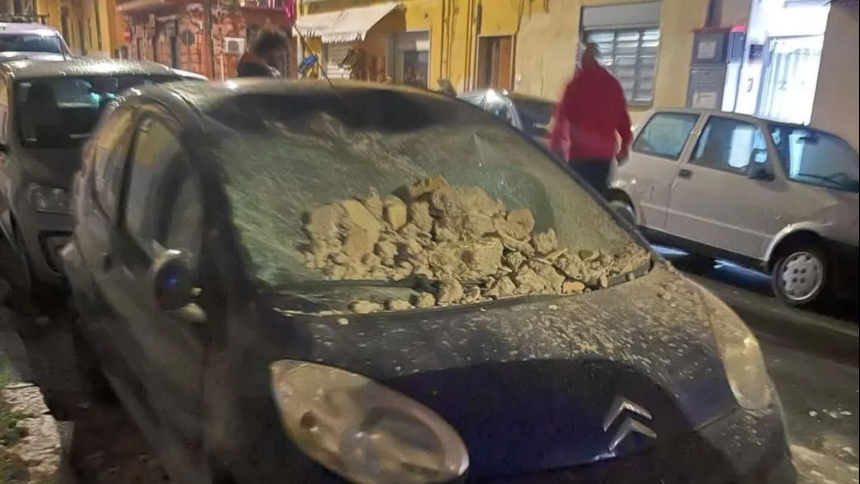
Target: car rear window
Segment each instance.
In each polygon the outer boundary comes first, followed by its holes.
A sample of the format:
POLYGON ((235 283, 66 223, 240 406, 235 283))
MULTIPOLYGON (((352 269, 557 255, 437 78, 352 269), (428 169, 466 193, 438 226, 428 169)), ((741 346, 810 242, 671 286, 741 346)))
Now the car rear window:
POLYGON ((37 52, 44 53, 63 54, 63 48, 59 37, 55 35, 44 35, 35 33, 25 34, 6 34, 0 35, 0 52, 37 52))

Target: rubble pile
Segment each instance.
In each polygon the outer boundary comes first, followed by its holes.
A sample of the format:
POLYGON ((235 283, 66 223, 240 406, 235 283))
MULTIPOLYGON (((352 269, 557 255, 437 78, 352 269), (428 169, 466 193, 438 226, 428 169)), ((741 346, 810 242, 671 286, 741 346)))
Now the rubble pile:
POLYGON ((576 252, 560 247, 554 229, 536 234, 534 214, 528 209, 507 211, 504 203, 491 197, 482 188, 451 186, 444 178, 435 177, 421 180, 406 188, 404 198, 373 192, 363 200, 342 200, 321 207, 306 215, 304 227, 311 242, 304 248, 308 267, 321 272, 330 280, 401 280, 411 276, 421 276, 439 282, 435 293, 422 293, 411 301, 388 301, 383 304, 358 301, 352 305, 353 312, 366 313, 384 309, 399 310, 477 302, 481 300, 540 294, 571 294, 609 286, 611 277, 630 273, 648 261, 649 254, 643 249, 633 247, 624 253, 612 254, 602 250, 581 250, 576 252))

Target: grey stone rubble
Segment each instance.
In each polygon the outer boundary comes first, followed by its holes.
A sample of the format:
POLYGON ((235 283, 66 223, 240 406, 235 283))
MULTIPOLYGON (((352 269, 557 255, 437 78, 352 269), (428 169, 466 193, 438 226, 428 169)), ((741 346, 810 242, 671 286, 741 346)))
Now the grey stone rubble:
POLYGON ((535 234, 535 217, 530 209, 519 209, 508 212, 503 202, 492 198, 482 188, 451 186, 442 176, 420 180, 405 189, 406 199, 391 195, 383 196, 374 191, 363 200, 340 200, 318 208, 307 214, 304 227, 309 240, 305 252, 307 266, 322 273, 329 280, 400 280, 412 276, 421 276, 440 282, 435 293, 420 293, 410 301, 355 301, 349 306, 352 312, 365 314, 385 310, 395 311, 470 303, 493 299, 540 294, 572 294, 608 287, 611 277, 632 272, 649 260, 649 252, 633 245, 623 253, 610 253, 604 250, 581 250, 574 252, 560 246, 554 229, 535 234))

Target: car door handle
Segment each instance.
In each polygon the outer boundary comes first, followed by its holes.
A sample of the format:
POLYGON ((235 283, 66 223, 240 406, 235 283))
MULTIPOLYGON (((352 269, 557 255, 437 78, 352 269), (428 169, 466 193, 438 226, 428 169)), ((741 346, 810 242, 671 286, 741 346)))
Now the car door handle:
POLYGON ((680 178, 687 179, 691 179, 693 175, 693 172, 687 169, 680 169, 678 173, 678 177, 680 178))

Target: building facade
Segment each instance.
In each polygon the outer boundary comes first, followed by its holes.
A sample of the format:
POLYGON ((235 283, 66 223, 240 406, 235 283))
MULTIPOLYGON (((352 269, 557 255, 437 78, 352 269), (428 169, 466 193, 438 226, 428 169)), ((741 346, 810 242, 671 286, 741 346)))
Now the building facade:
MULTIPOLYGON (((128 44, 124 53, 127 58, 158 62, 180 69, 198 73, 217 80, 235 77, 238 61, 259 30, 263 28, 290 30, 289 20, 285 14, 286 0, 206 0, 202 1, 182 0, 131 0, 119 3, 118 11, 126 19, 128 44)), ((290 71, 290 56, 285 56, 281 71, 290 71)))
POLYGON ((35 0, 34 8, 37 14, 45 16, 47 22, 59 30, 75 54, 93 57, 117 57, 125 44, 124 31, 124 20, 117 10, 117 0, 35 0))

